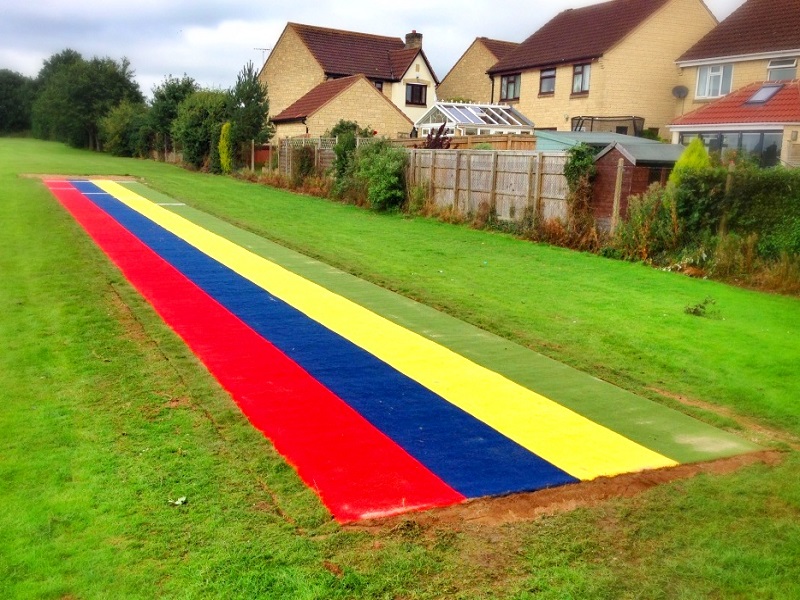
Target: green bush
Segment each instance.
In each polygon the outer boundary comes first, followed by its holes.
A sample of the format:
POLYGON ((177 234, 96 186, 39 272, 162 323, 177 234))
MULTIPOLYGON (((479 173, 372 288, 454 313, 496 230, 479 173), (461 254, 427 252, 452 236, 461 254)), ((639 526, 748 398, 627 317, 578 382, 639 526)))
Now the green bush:
POLYGON ((384 140, 380 140, 361 147, 356 154, 354 174, 356 178, 362 182, 366 188, 368 201, 373 208, 380 210, 386 210, 400 206, 405 201, 405 171, 407 163, 407 153, 404 149, 394 147, 384 140))
POLYGON ((216 174, 221 174, 223 171, 220 156, 220 141, 223 123, 216 123, 211 130, 211 141, 209 151, 209 172, 216 174))
POLYGON ((229 175, 233 169, 233 153, 231 145, 231 124, 229 120, 221 126, 218 145, 220 165, 222 172, 229 175))
POLYGON ((172 136, 179 145, 183 153, 183 161, 200 169, 209 159, 212 145, 213 129, 224 120, 227 97, 226 92, 204 90, 193 93, 180 103, 178 110, 178 114, 172 125, 172 136))
POLYGON ((719 167, 715 168, 707 167, 698 170, 685 169, 678 180, 678 185, 670 184, 674 197, 676 212, 683 228, 685 244, 690 244, 699 237, 708 233, 717 234, 727 211, 727 202, 725 191, 727 169, 719 167))
POLYGON ((643 195, 629 198, 628 219, 620 223, 614 235, 612 245, 623 259, 648 261, 676 249, 680 236, 680 227, 670 190, 655 183, 643 195))
POLYGON ((325 137, 337 137, 337 142, 333 149, 335 157, 333 165, 333 172, 335 181, 334 192, 337 197, 346 197, 353 186, 353 164, 356 151, 358 138, 373 138, 374 132, 368 127, 363 129, 355 121, 340 120, 332 129, 325 133, 325 137))
POLYGON ((783 253, 800 255, 800 170, 777 167, 770 169, 740 169, 734 173, 728 201, 729 205, 728 226, 730 230, 745 234, 755 233, 759 235, 758 251, 763 257, 777 258, 783 253))
POLYGON ((710 157, 701 138, 698 137, 693 140, 682 153, 675 165, 669 179, 669 184, 675 186, 680 185, 681 179, 685 174, 703 170, 712 166, 710 157))
POLYGON ((304 179, 308 178, 316 175, 315 152, 315 148, 309 145, 305 145, 292 150, 292 178, 293 184, 296 188, 301 185, 304 179))
POLYGON ((567 151, 567 162, 564 168, 564 173, 570 191, 574 191, 581 185, 581 181, 585 179, 589 181, 593 178, 596 172, 594 161, 595 152, 593 148, 581 142, 567 151))
POLYGON ((726 184, 729 174, 725 167, 710 167, 684 171, 673 189, 677 215, 683 228, 683 244, 692 245, 703 236, 714 235, 728 231, 745 237, 755 233, 758 237, 758 254, 764 257, 777 258, 783 253, 800 255, 800 171, 781 168, 761 169, 741 164, 731 176, 730 189, 726 194, 726 184))
POLYGON ((100 136, 105 150, 115 156, 134 157, 146 157, 151 149, 154 137, 154 133, 148 117, 148 108, 142 103, 133 103, 125 101, 111 109, 107 115, 100 120, 100 136))

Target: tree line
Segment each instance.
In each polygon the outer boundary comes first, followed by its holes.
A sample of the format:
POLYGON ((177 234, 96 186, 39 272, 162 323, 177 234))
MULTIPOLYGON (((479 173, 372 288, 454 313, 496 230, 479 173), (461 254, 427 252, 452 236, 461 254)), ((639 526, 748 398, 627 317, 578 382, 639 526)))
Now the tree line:
POLYGON ((0 69, 0 135, 29 134, 40 139, 58 141, 76 147, 108 152, 117 156, 148 157, 156 153, 162 157, 176 150, 182 151, 184 163, 217 172, 228 172, 247 161, 245 147, 252 139, 261 144, 273 134, 268 118, 269 106, 267 91, 260 81, 253 63, 249 61, 239 73, 235 85, 227 90, 201 88, 194 79, 185 74, 181 77, 168 76, 152 90, 152 98, 146 99, 134 78, 135 74, 128 59, 118 61, 107 57, 86 59, 78 51, 66 49, 47 58, 35 79, 7 69, 0 69))

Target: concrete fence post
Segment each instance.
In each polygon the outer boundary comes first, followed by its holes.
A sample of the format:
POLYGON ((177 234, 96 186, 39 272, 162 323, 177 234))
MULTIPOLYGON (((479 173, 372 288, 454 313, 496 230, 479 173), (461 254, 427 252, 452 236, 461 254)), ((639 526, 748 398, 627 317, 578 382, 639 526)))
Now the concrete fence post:
POLYGON ((614 233, 618 225, 620 209, 622 188, 624 175, 624 159, 620 158, 618 163, 612 212, 611 227, 611 232, 614 233))

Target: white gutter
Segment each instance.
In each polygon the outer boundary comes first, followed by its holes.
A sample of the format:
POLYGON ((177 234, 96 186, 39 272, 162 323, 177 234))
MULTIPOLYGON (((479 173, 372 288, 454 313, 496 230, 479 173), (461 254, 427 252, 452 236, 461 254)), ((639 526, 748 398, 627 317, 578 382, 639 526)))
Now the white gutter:
POLYGON ((800 54, 800 48, 796 49, 743 55, 734 55, 683 61, 675 61, 680 68, 699 66, 714 65, 722 63, 731 63, 782 58, 797 58, 800 54))

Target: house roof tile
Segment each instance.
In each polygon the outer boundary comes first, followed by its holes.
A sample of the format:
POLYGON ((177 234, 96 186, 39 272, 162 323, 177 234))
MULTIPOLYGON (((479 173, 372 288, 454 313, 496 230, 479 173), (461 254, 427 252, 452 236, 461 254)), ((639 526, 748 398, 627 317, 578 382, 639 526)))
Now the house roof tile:
POLYGON ((800 2, 796 0, 748 0, 709 33, 702 38, 679 58, 677 62, 737 56, 770 52, 800 49, 800 2))
POLYGON ((520 44, 516 42, 510 42, 491 39, 484 37, 480 37, 478 38, 491 53, 499 60, 505 57, 509 53, 517 48, 520 44))
POLYGON ((489 70, 489 74, 515 71, 597 58, 601 56, 656 11, 670 0, 613 0, 577 9, 569 9, 560 13, 503 58, 489 70))
POLYGON ((369 78, 390 81, 399 81, 419 54, 425 55, 420 48, 406 48, 405 43, 401 38, 397 38, 312 26, 294 23, 287 24, 298 34, 328 76, 337 77, 364 74, 369 78))
POLYGON ((337 96, 352 85, 358 80, 363 78, 363 75, 355 75, 351 76, 330 80, 318 85, 274 117, 272 119, 273 122, 284 122, 301 120, 313 114, 328 102, 337 96))
POLYGON ((759 123, 770 124, 800 123, 800 80, 779 82, 757 82, 744 87, 722 98, 695 110, 673 121, 672 126, 739 124, 755 124, 759 123), (752 103, 748 102, 763 85, 783 84, 780 90, 767 101, 760 103, 752 103))

